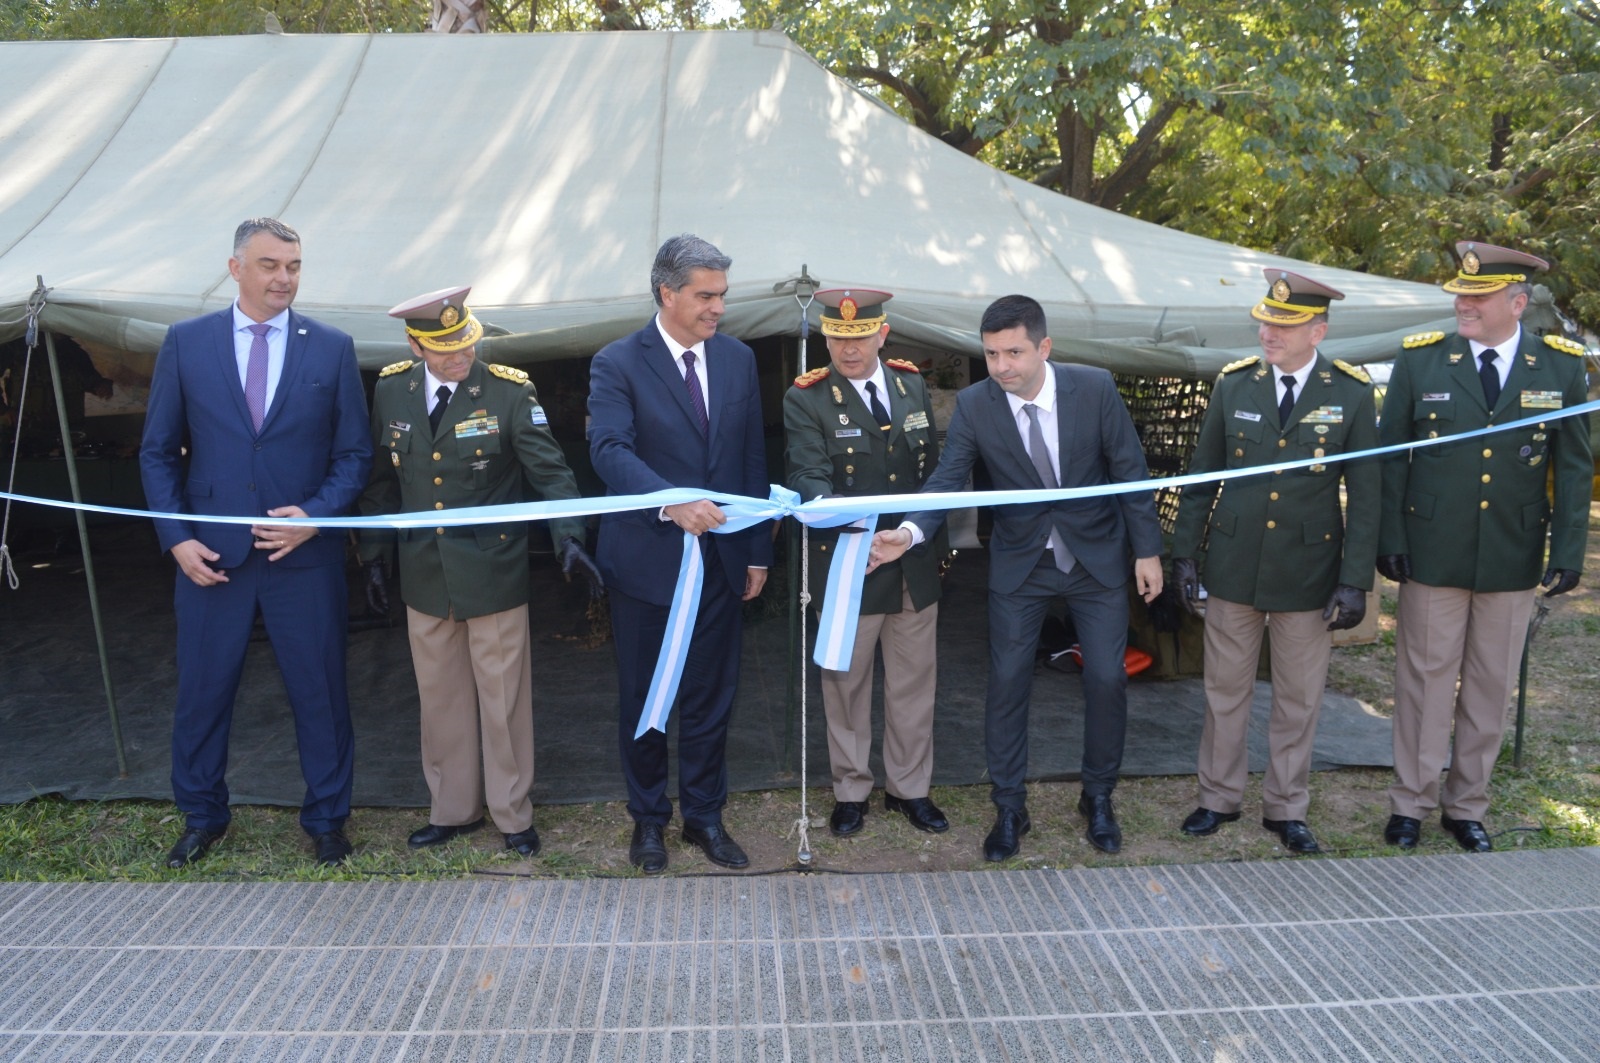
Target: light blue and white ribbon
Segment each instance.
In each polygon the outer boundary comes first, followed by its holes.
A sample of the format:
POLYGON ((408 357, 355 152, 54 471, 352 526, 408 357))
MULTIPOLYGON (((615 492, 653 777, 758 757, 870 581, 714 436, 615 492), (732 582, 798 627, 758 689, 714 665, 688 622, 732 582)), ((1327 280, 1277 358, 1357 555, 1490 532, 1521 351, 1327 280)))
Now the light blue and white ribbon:
MULTIPOLYGON (((803 503, 795 492, 773 484, 767 499, 733 495, 711 497, 729 520, 713 532, 729 533, 788 516, 817 528, 863 523, 863 531, 843 533, 830 572, 816 659, 822 667, 848 666, 872 535, 879 513, 905 511, 909 497, 903 494, 823 498, 803 503)), ((703 490, 676 488, 642 495, 613 496, 356 517, 265 518, 166 513, 48 499, 0 491, 0 499, 101 514, 199 523, 305 525, 343 529, 439 527, 574 517, 647 509, 708 498, 703 490)), ((1301 459, 1246 468, 1076 488, 925 493, 914 496, 917 511, 1060 501, 1173 488, 1369 458, 1446 444, 1588 414, 1600 408, 1600 400, 1474 430, 1342 454, 1301 459)), ((638 733, 663 729, 676 695, 690 643, 704 575, 702 555, 694 536, 686 534, 684 559, 663 645, 638 733)))

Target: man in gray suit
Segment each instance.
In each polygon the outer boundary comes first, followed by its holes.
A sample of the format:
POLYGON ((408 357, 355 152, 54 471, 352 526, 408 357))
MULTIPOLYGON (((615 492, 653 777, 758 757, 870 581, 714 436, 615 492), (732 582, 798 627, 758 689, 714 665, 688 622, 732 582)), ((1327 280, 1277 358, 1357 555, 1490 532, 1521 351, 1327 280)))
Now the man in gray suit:
MULTIPOLYGON (((1138 492, 996 507, 990 543, 989 616, 991 659, 986 712, 986 750, 997 819, 983 846, 986 859, 997 862, 1015 856, 1031 824, 1025 804, 1029 705, 1036 645, 1047 609, 1058 598, 1067 605, 1079 637, 1086 707, 1080 812, 1086 816, 1088 840, 1103 852, 1119 852, 1122 838, 1110 798, 1120 770, 1126 720, 1126 647, 1130 561, 1138 592, 1147 603, 1162 591, 1161 533, 1151 492, 1138 492)), ((975 462, 982 458, 996 490, 1075 488, 1146 480, 1147 468, 1134 426, 1109 373, 1099 368, 1052 363, 1043 307, 1029 297, 1011 294, 986 309, 980 328, 989 378, 961 391, 937 472, 921 487, 924 492, 961 491, 975 462)), ((913 513, 899 528, 875 534, 870 568, 893 560, 940 529, 945 511, 913 513)))

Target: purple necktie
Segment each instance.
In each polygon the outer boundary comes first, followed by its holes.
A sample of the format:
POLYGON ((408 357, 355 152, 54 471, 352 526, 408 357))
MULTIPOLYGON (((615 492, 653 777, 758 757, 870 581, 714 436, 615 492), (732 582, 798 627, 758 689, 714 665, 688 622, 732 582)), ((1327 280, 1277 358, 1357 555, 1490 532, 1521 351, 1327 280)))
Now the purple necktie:
POLYGON ((268 347, 266 337, 271 325, 263 323, 248 325, 248 329, 253 335, 246 370, 245 395, 254 430, 259 433, 265 417, 268 369, 268 347))
POLYGON ((696 355, 691 351, 686 351, 682 356, 686 371, 685 379, 693 409, 702 435, 708 435, 709 427, 709 420, 703 393, 695 369, 696 355))

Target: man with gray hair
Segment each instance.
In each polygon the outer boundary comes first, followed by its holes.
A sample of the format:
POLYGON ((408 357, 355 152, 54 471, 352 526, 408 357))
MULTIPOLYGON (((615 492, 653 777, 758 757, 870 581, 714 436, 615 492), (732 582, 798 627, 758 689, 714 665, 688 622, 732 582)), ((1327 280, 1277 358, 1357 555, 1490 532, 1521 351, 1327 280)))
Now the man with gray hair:
POLYGON ((644 328, 605 347, 592 360, 589 403, 591 462, 612 495, 633 495, 674 488, 703 490, 707 497, 682 504, 602 516, 597 561, 609 590, 619 683, 619 744, 634 828, 629 860, 647 874, 660 873, 668 864, 663 832, 671 819, 666 735, 658 730, 635 736, 664 639, 687 533, 699 537, 705 578, 677 702, 679 801, 685 839, 721 867, 743 868, 749 860, 721 823, 727 792, 726 733, 739 672, 742 603, 760 595, 771 559, 770 531, 764 524, 727 534, 705 534, 727 522, 712 496, 768 494, 763 421, 754 355, 744 343, 719 333, 731 259, 697 236, 685 234, 668 239, 658 250, 650 277, 658 314, 644 328))
POLYGON ((171 325, 156 360, 140 455, 142 482, 150 511, 175 514, 253 516, 261 522, 251 526, 176 519, 155 520, 159 542, 177 564, 176 593, 178 685, 172 737, 172 784, 186 828, 167 856, 167 865, 176 869, 200 858, 225 834, 231 818, 225 775, 229 729, 254 618, 259 611, 280 669, 293 716, 306 792, 300 818, 321 865, 339 864, 353 850, 343 831, 352 793, 353 741, 347 694, 345 535, 307 525, 273 523, 274 519, 341 516, 349 513, 366 484, 372 451, 365 400, 351 337, 292 311, 301 271, 301 241, 293 228, 263 217, 239 225, 228 266, 239 296, 225 309, 171 325))

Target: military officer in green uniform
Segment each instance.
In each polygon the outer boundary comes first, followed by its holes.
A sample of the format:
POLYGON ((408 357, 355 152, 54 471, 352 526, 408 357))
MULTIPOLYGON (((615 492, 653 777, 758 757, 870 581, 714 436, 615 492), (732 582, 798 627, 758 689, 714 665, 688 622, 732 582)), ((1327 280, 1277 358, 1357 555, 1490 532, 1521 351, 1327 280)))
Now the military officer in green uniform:
POLYGON ((1272 706, 1269 727, 1269 767, 1263 783, 1263 827, 1277 834, 1291 853, 1315 853, 1319 847, 1306 822, 1311 751, 1331 650, 1331 632, 1359 624, 1374 577, 1382 473, 1375 460, 1340 462, 1337 455, 1376 447, 1377 431, 1372 384, 1364 371, 1325 357, 1316 349, 1328 332, 1328 307, 1343 294, 1305 276, 1269 267, 1267 295, 1252 309, 1262 353, 1226 366, 1214 386, 1189 471, 1194 473, 1241 469, 1301 459, 1330 459, 1299 468, 1190 485, 1182 490, 1173 538, 1174 576, 1184 608, 1196 612, 1202 538, 1206 592, 1204 666, 1207 707, 1198 760, 1199 805, 1180 827, 1189 836, 1209 835, 1239 817, 1248 772, 1246 741, 1263 630, 1270 625, 1272 706), (1348 500, 1341 512, 1341 484, 1348 500))
MULTIPOLYGON (((823 670, 821 680, 836 804, 829 821, 832 834, 845 837, 861 831, 875 777, 869 765, 874 647, 881 643, 884 663, 884 723, 885 809, 902 812, 919 831, 944 832, 949 821, 929 797, 933 758, 932 733, 936 679, 936 636, 941 564, 948 551, 943 537, 867 575, 863 589, 859 622, 849 671, 823 670)), ((939 455, 931 401, 915 364, 879 356, 889 332, 884 306, 892 294, 869 289, 835 289, 816 292, 831 363, 799 376, 784 397, 788 486, 803 497, 914 494, 937 467, 939 455)), ((840 531, 811 529, 809 566, 811 602, 819 610, 840 531)), ((897 527, 902 514, 881 515, 877 529, 897 527)))
MULTIPOLYGON (((534 777, 527 522, 362 532, 361 559, 368 567, 368 601, 381 613, 389 609, 385 568, 396 547, 420 702, 423 770, 432 796, 429 823, 407 839, 412 848, 436 845, 482 826, 485 803, 509 850, 532 857, 540 848, 529 796, 534 777)), ((451 288, 416 297, 388 311, 402 320, 415 357, 381 370, 371 407, 376 459, 359 507, 365 515, 485 506, 526 501, 525 481, 542 499, 574 499, 580 494, 526 372, 476 360, 476 346, 484 330, 465 302, 470 288, 451 288)), ((600 576, 582 547, 583 522, 570 518, 549 521, 565 574, 580 571, 599 594, 600 576)))
POLYGON ((1457 331, 1406 337, 1385 396, 1380 438, 1385 445, 1437 438, 1548 414, 1553 419, 1472 439, 1420 447, 1385 460, 1378 570, 1400 584, 1397 618, 1394 735, 1395 779, 1385 839, 1405 849, 1419 844, 1421 821, 1438 807, 1442 825, 1466 851, 1489 851, 1493 846, 1482 824, 1488 808, 1488 784, 1499 749, 1537 586, 1556 596, 1577 586, 1585 556, 1593 468, 1587 416, 1555 419, 1561 410, 1586 401, 1583 347, 1556 334, 1538 338, 1520 325, 1531 294, 1530 276, 1549 264, 1531 255, 1478 242, 1457 243, 1460 269, 1442 288, 1454 294, 1457 331), (1447 757, 1450 774, 1440 786, 1447 757))

